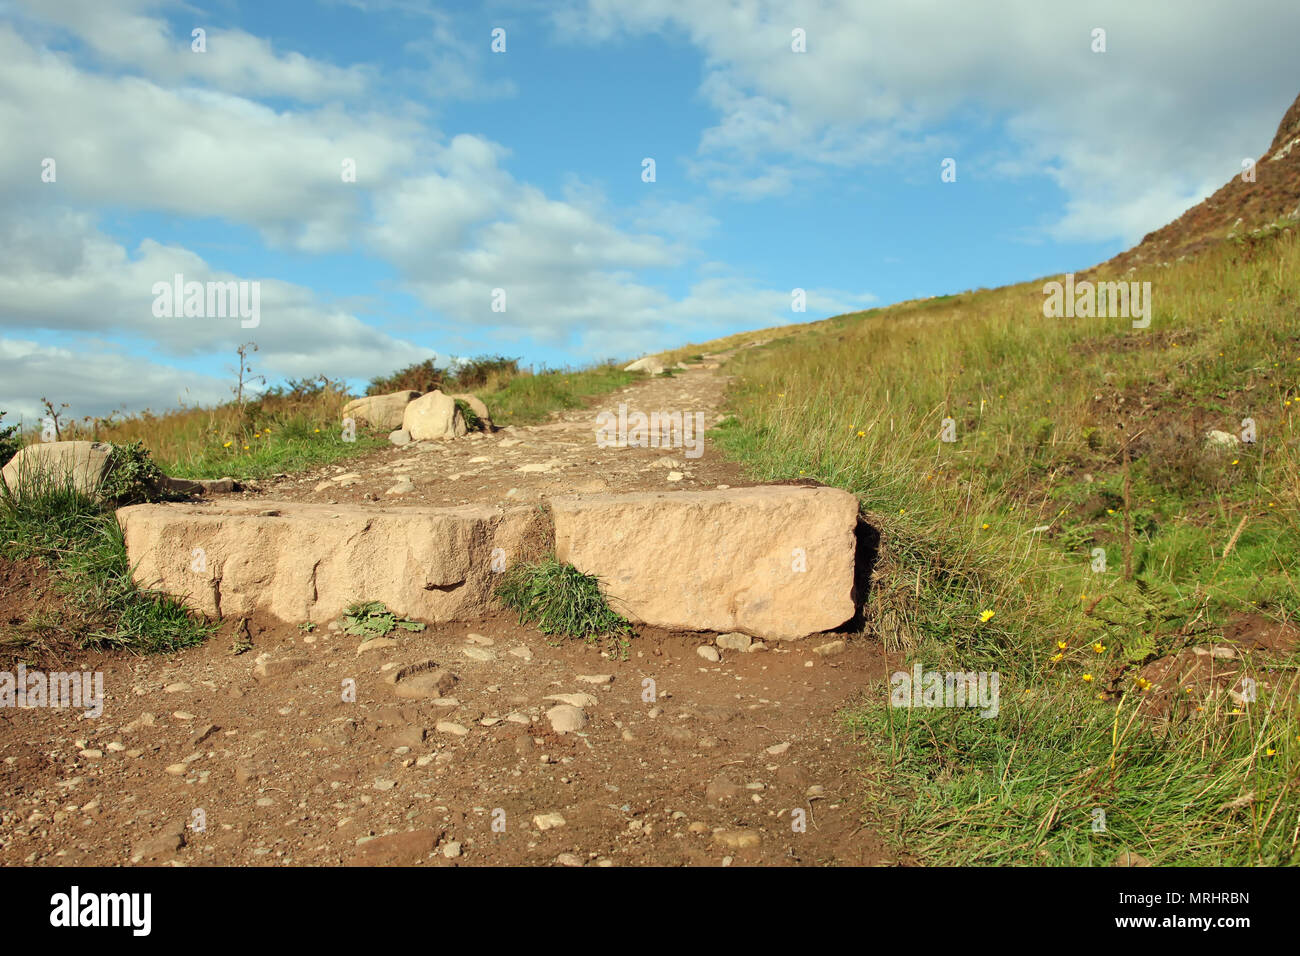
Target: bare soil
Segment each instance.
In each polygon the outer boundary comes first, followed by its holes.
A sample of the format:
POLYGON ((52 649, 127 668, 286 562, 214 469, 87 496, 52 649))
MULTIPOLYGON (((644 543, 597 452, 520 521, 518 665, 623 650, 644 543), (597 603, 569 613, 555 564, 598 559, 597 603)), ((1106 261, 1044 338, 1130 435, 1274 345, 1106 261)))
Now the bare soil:
MULTIPOLYGON (((696 652, 714 636, 639 629, 625 656, 613 647, 549 639, 504 617, 389 634, 394 643, 359 651, 362 640, 331 625, 309 633, 279 620, 231 621, 206 646, 164 657, 63 650, 63 669, 102 670, 106 703, 99 718, 62 708, 0 708, 0 865, 856 865, 900 862, 884 838, 861 825, 868 771, 838 715, 896 666, 877 642, 855 634, 819 635, 750 652, 723 650, 717 663, 696 652), (388 679, 401 667, 430 661, 457 677, 434 696, 404 699, 388 679), (576 695, 588 722, 576 732, 558 734, 547 715, 557 695, 576 695)), ((707 368, 651 378, 546 425, 505 429, 489 436, 385 449, 334 468, 271 482, 244 495, 334 502, 380 500, 429 505, 536 502, 554 494, 709 488, 754 484, 712 450, 690 459, 678 448, 598 448, 594 438, 599 408, 702 412, 709 428, 719 419, 725 376, 707 368), (404 473, 414 490, 386 495, 404 473)), ((39 570, 6 569, 16 583, 38 584, 39 570)), ((20 619, 32 608, 15 598, 5 612, 20 619)))

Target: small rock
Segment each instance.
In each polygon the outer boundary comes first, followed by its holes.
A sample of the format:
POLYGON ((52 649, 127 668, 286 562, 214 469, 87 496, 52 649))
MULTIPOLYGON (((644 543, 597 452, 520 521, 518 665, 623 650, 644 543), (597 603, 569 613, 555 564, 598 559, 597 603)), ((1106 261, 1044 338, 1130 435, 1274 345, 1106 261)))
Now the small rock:
POLYGON ((594 675, 577 675, 576 680, 583 683, 598 685, 606 685, 612 683, 614 679, 614 675, 610 674, 598 674, 594 675))
POLYGON ((553 813, 535 815, 533 819, 534 824, 539 830, 543 831, 564 826, 566 822, 564 818, 559 812, 553 813))
POLYGON ((578 708, 591 707, 598 704, 598 700, 593 695, 582 693, 576 694, 562 694, 550 695, 544 698, 544 700, 557 702, 578 708))
POLYGON ((383 637, 376 637, 363 642, 357 647, 356 656, 359 656, 367 651, 397 647, 399 642, 391 638, 383 637))
POLYGON ((396 446, 404 446, 410 443, 411 439, 411 435, 409 431, 405 429, 399 429, 390 433, 388 438, 391 443, 396 446))
POLYGON ((495 661, 496 657, 495 652, 487 648, 472 646, 461 648, 463 655, 472 660, 483 662, 495 661))
POLYGON ((574 853, 561 853, 556 858, 556 863, 566 867, 582 867, 584 864, 582 859, 574 853))
POLYGON ((760 834, 753 830, 737 829, 739 830, 717 830, 713 836, 714 841, 728 848, 737 850, 755 848, 759 846, 761 841, 760 834))
POLYGON ((744 652, 749 650, 753 640, 750 635, 737 632, 731 632, 717 636, 714 643, 717 647, 726 650, 744 652))
POLYGON ((720 662, 721 656, 715 647, 708 645, 702 645, 697 648, 697 655, 708 661, 715 663, 720 662))
POLYGON ((820 646, 813 648, 813 653, 823 657, 834 656, 845 652, 847 646, 845 640, 834 640, 820 646))
POLYGON ((546 715, 554 731, 560 734, 575 732, 584 728, 587 723, 587 718, 584 712, 578 707, 568 704, 560 704, 547 711, 546 715))
POLYGON ((444 857, 451 859, 460 857, 462 853, 462 846, 460 842, 456 841, 451 841, 444 845, 442 849, 444 857))
POLYGON ((439 721, 435 724, 435 728, 438 732, 451 734, 457 736, 466 736, 469 732, 467 728, 460 724, 449 721, 439 721))

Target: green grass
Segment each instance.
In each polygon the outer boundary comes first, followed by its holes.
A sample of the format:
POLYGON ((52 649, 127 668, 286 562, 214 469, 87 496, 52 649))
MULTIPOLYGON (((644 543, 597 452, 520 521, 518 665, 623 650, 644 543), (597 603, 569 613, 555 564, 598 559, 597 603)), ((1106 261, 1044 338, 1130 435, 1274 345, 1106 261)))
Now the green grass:
POLYGON ((537 374, 516 376, 498 390, 474 392, 487 404, 493 421, 498 426, 529 424, 545 420, 553 411, 584 407, 586 398, 607 393, 630 384, 638 377, 637 373, 625 372, 613 365, 602 365, 587 369, 564 371, 545 371, 537 374))
POLYGON ((533 624, 545 635, 581 638, 590 641, 608 637, 625 650, 627 639, 631 637, 632 629, 628 621, 611 610, 600 590, 598 578, 580 572, 571 565, 560 562, 552 556, 538 562, 517 564, 504 572, 496 588, 496 595, 506 607, 518 614, 519 624, 533 624))
POLYGON ((351 440, 346 440, 338 422, 322 422, 316 419, 294 417, 279 426, 264 426, 266 430, 257 429, 242 438, 211 442, 184 458, 159 461, 165 472, 171 476, 191 479, 230 477, 238 479, 254 479, 299 472, 344 460, 388 445, 385 439, 358 429, 351 440))
POLYGON ((871 760, 883 763, 874 794, 905 846, 927 863, 1108 863, 1126 846, 1155 863, 1295 863, 1300 823, 1296 655, 1245 665, 1260 681, 1260 701, 1242 709, 1198 686, 1193 706, 1164 720, 1142 703, 1143 718, 1127 723, 1147 694, 1135 681, 1145 660, 1220 638, 1235 619, 1280 626, 1300 619, 1294 557, 1300 550, 1300 330, 1300 245, 1292 232, 1249 248, 1230 246, 1128 280, 1151 280, 1155 309, 1150 329, 1132 329, 1127 319, 1043 317, 1043 281, 872 310, 819 322, 732 357, 731 413, 711 437, 759 480, 813 478, 857 494, 882 540, 865 617, 870 632, 926 669, 999 672, 1004 705, 999 717, 890 708, 887 685, 869 688, 863 704, 845 717, 871 760), (1205 447, 1201 435, 1211 428, 1239 434, 1244 417, 1255 420, 1259 441, 1224 452, 1205 447), (1108 832, 1091 832, 1093 805, 1107 810, 1108 832), (944 418, 955 423, 956 442, 939 440, 944 418), (1106 571, 1091 570, 1096 548, 1105 551, 1106 571))
MULTIPOLYGON (((215 626, 191 614, 181 603, 165 595, 141 589, 132 583, 123 534, 112 512, 95 499, 80 493, 60 476, 47 475, 28 478, 16 494, 0 485, 0 555, 9 559, 37 558, 52 571, 55 587, 66 603, 56 622, 38 621, 46 637, 60 636, 49 632, 62 630, 62 636, 80 646, 112 646, 140 652, 169 652, 201 643, 215 630, 215 626)), ((14 643, 22 651, 22 635, 14 643)))

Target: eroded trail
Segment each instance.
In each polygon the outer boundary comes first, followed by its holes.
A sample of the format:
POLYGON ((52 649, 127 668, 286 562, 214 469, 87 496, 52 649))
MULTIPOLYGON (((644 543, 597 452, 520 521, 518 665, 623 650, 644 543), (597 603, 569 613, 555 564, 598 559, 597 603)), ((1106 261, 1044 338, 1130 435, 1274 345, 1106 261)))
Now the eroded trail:
MULTIPOLYGON (((235 621, 204 647, 165 658, 88 654, 76 669, 103 671, 105 702, 101 717, 50 707, 0 709, 0 853, 1 864, 335 865, 344 863, 595 865, 888 863, 884 842, 861 825, 861 758, 838 715, 889 669, 878 643, 831 634, 772 645, 758 652, 711 645, 714 635, 642 630, 624 661, 600 647, 548 640, 504 615, 474 623, 436 625, 367 644, 332 625, 309 632, 273 619, 250 621, 251 649, 234 655, 235 621), (457 678, 420 696, 403 697, 387 679, 401 667, 432 660, 457 678), (587 722, 560 734, 548 713, 561 702, 579 706, 587 722)), ((710 449, 691 459, 680 449, 600 448, 593 434, 599 408, 702 412, 707 427, 719 416, 724 379, 708 369, 648 380, 550 423, 442 445, 385 449, 340 469, 271 483, 253 495, 321 501, 400 500, 403 504, 526 503, 561 494, 752 485, 710 449), (405 473, 412 490, 387 495, 405 473)))
POLYGON ((697 427, 712 428, 720 418, 726 378, 715 370, 690 369, 671 377, 655 376, 605 396, 591 408, 560 412, 550 424, 505 427, 489 435, 474 432, 459 441, 414 443, 389 449, 344 464, 262 484, 258 496, 332 503, 375 501, 436 506, 478 503, 505 505, 533 503, 554 495, 716 488, 719 484, 738 487, 755 483, 743 479, 738 468, 710 449, 697 427), (690 447, 621 447, 597 444, 597 415, 605 410, 617 420, 620 403, 631 412, 679 414, 691 424, 690 447))

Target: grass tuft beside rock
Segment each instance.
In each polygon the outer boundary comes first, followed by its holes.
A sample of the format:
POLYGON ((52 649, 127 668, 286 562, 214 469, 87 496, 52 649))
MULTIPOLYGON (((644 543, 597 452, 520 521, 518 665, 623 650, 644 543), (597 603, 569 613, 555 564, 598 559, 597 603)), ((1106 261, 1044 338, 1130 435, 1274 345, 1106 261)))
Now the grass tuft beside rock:
POLYGON ((599 588, 599 581, 595 576, 584 574, 573 566, 549 556, 537 562, 518 564, 504 572, 496 590, 497 596, 505 606, 517 614, 520 624, 534 624, 544 635, 576 637, 591 641, 604 637, 625 640, 633 635, 630 623, 611 609, 599 588))
MULTIPOLYGON (((0 558, 15 560, 35 558, 52 571, 55 588, 66 601, 66 611, 47 638, 82 647, 93 645, 120 647, 140 652, 169 652, 204 642, 216 626, 188 611, 180 601, 160 593, 140 588, 133 582, 122 531, 112 510, 107 509, 99 500, 76 489, 69 481, 48 473, 34 476, 17 495, 0 482, 0 558)), ((0 630, 0 645, 23 656, 41 651, 20 633, 0 630)))

